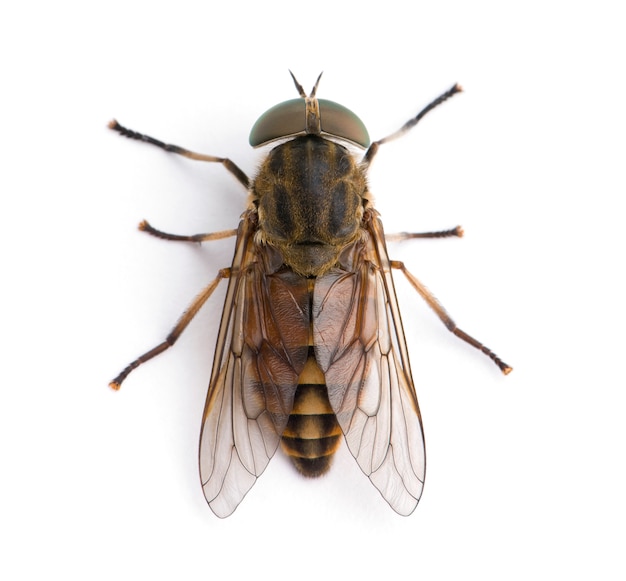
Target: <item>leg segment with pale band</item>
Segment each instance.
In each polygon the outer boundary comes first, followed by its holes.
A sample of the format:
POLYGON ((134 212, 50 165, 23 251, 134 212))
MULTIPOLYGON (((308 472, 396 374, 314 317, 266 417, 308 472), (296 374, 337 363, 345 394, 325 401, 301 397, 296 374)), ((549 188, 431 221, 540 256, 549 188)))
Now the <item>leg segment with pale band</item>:
POLYGON ((220 270, 216 277, 195 299, 179 320, 175 326, 163 342, 142 355, 132 362, 114 379, 110 382, 109 386, 115 390, 119 390, 123 381, 136 368, 173 346, 183 332, 195 316, 217 287, 221 280, 230 278, 231 274, 231 268, 225 268, 220 270))
POLYGON ((464 232, 461 226, 456 226, 456 227, 448 230, 416 233, 404 232, 388 234, 385 234, 385 240, 395 242, 399 242, 410 239, 442 238, 453 237, 463 237, 464 232))
POLYGON ((398 138, 404 135, 409 131, 430 111, 454 95, 462 91, 461 85, 456 84, 425 107, 414 117, 407 122, 397 131, 383 138, 372 143, 367 150, 363 158, 363 163, 368 167, 378 150, 380 145, 398 138))
POLYGON ((450 332, 461 339, 482 352, 490 358, 499 368, 505 374, 509 374, 513 369, 505 363, 488 348, 456 326, 456 324, 438 301, 418 279, 408 271, 403 263, 399 261, 391 261, 390 266, 395 269, 401 270, 413 287, 434 311, 450 332))
POLYGON ((138 226, 139 230, 143 231, 155 237, 166 240, 173 241, 195 242, 198 243, 217 240, 234 236, 238 233, 236 229, 221 231, 210 233, 206 233, 191 235, 176 235, 163 232, 152 227, 147 221, 143 220, 138 226))
POLYGON ((194 160, 220 163, 247 189, 249 186, 250 181, 246 174, 233 162, 230 159, 208 155, 196 153, 178 146, 166 143, 151 137, 126 128, 118 123, 115 119, 108 123, 109 128, 118 132, 125 137, 149 143, 169 152, 175 153, 194 160))

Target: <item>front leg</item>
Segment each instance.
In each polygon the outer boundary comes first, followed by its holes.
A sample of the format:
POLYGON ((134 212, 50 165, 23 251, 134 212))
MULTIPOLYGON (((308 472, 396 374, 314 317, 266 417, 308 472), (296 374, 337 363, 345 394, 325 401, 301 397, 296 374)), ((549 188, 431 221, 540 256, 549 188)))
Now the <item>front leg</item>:
POLYGON ((108 127, 113 130, 128 138, 137 140, 154 145, 166 151, 178 154, 191 159, 202 161, 221 163, 246 189, 249 187, 250 181, 247 175, 233 162, 229 159, 220 157, 197 153, 173 144, 168 144, 144 134, 129 129, 123 126, 114 119, 108 123, 108 127))
POLYGON ((201 243, 201 242, 217 240, 234 236, 238 233, 236 229, 221 231, 210 233, 204 233, 186 236, 166 233, 154 228, 144 219, 138 226, 139 230, 143 231, 155 237, 166 240, 175 241, 180 241, 201 243))
POLYGON ((435 238, 458 237, 463 237, 464 232, 461 226, 456 226, 456 227, 448 230, 417 233, 402 232, 390 234, 385 234, 385 239, 388 241, 398 242, 410 239, 425 238, 435 238))

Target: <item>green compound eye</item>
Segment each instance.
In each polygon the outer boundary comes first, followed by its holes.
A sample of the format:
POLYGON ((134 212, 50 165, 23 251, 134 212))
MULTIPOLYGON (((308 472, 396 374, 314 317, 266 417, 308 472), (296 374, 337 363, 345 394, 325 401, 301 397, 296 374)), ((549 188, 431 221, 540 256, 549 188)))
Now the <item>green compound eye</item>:
MULTIPOLYGON (((306 107, 305 100, 301 98, 286 101, 271 108, 258 119, 251 131, 249 141, 251 146, 255 147, 260 146, 277 139, 306 134, 306 107)), ((335 102, 319 98, 319 103, 322 135, 327 135, 345 140, 365 149, 371 144, 368 132, 362 121, 351 111, 345 107, 335 102)))

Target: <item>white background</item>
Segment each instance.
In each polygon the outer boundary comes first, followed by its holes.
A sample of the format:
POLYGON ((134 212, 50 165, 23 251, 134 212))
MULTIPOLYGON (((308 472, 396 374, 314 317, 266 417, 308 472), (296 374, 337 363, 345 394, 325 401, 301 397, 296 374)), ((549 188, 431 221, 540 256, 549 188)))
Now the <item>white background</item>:
POLYGON ((1 9, 2 105, 0 193, 2 364, 0 519, 2 579, 133 579, 254 578, 298 576, 303 579, 623 579, 625 538, 623 201, 625 193, 624 32, 617 2, 316 2, 58 2, 17 3, 1 9), (388 231, 437 229, 463 224, 466 238, 398 244, 390 249, 437 295, 462 328, 486 343, 516 369, 505 379, 488 360, 450 335, 402 279, 398 285, 427 439, 429 464, 425 492, 415 514, 405 519, 393 513, 343 449, 326 479, 303 481, 279 453, 231 519, 217 520, 205 504, 196 473, 197 438, 223 293, 218 293, 173 349, 131 375, 118 394, 106 384, 131 359, 161 341, 190 300, 231 258, 232 240, 197 246, 158 241, 135 230, 142 217, 166 231, 183 234, 233 228, 245 204, 245 191, 221 166, 190 161, 120 137, 105 129, 111 116, 132 128, 197 151, 231 157, 251 176, 259 157, 246 143, 251 125, 269 106, 297 96, 287 72, 290 67, 308 91, 323 69, 319 94, 357 111, 375 139, 392 132, 430 100, 458 80, 466 90, 429 115, 408 137, 383 147, 372 168, 371 184, 388 231))

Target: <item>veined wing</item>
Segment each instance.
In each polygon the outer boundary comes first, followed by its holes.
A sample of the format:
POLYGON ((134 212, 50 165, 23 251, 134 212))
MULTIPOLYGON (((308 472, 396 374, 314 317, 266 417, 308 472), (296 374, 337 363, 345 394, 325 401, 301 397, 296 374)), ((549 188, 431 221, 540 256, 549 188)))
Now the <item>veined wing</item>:
POLYGON ((266 467, 277 448, 292 408, 298 378, 307 359, 309 324, 309 300, 306 280, 289 271, 275 271, 282 261, 272 261, 272 251, 264 249, 262 254, 256 252, 253 239, 254 225, 245 215, 239 229, 234 260, 219 332, 212 375, 204 411, 200 441, 199 464, 202 487, 208 503, 216 516, 225 517, 232 513, 266 467))
POLYGON ((343 432, 349 449, 361 468, 395 511, 402 515, 409 515, 416 507, 422 492, 425 474, 425 452, 420 413, 412 380, 402 325, 380 221, 374 214, 368 230, 369 240, 356 243, 345 251, 340 260, 341 267, 317 279, 313 302, 314 340, 317 360, 325 375, 331 405, 343 432))

